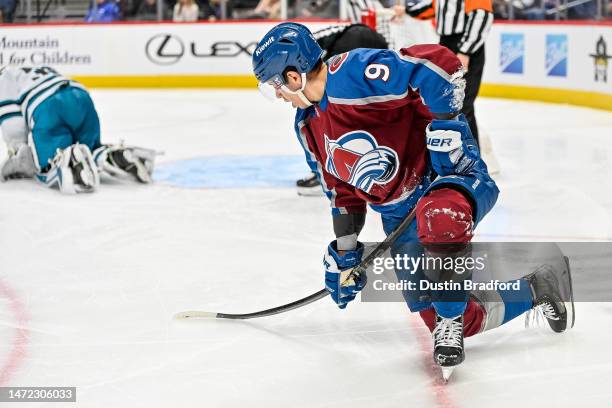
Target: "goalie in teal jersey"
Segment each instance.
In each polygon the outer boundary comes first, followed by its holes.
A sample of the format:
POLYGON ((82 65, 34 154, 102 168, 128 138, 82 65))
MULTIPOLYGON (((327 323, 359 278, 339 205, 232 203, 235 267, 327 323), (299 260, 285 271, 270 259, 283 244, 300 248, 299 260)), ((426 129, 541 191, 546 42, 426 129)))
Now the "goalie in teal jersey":
POLYGON ((106 145, 101 143, 99 118, 92 100, 86 89, 80 83, 67 79, 50 67, 17 67, 9 66, 0 69, 0 123, 3 137, 8 149, 8 158, 0 165, 0 178, 4 181, 17 178, 33 178, 50 187, 58 187, 62 193, 93 192, 98 188, 101 174, 121 178, 128 178, 143 183, 150 183, 156 154, 153 150, 120 145, 106 145))

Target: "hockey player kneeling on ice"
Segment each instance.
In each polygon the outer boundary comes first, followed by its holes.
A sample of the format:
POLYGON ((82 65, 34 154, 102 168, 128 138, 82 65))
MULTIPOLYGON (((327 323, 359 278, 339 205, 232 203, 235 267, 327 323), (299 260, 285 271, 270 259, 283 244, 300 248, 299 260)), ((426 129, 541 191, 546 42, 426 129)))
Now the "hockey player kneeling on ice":
MULTIPOLYGON (((419 242, 428 252, 456 256, 467 250, 475 228, 495 204, 499 190, 489 175, 464 117, 460 114, 465 86, 460 62, 452 52, 438 45, 419 45, 397 51, 368 49, 357 49, 337 56, 324 63, 321 59, 323 51, 307 28, 297 23, 282 23, 266 34, 253 53, 253 68, 263 94, 290 102, 296 109, 295 130, 311 170, 317 174, 331 203, 333 224, 336 240, 329 244, 324 256, 325 284, 332 298, 342 310, 365 286, 365 276, 350 273, 360 262, 364 250, 357 238, 364 224, 367 205, 381 214, 385 233, 389 235, 414 208, 416 217, 397 242, 419 242)), ((497 327, 530 310, 544 314, 555 332, 563 331, 573 325, 573 310, 569 266, 564 262, 562 267, 541 269, 517 281, 519 290, 472 291, 449 301, 443 292, 433 297, 404 295, 411 312, 419 312, 433 333, 435 362, 442 366, 446 379, 452 368, 464 360, 464 337, 497 327)))
POLYGON ((62 193, 92 192, 99 186, 101 174, 117 177, 125 177, 144 183, 150 183, 156 154, 153 150, 117 145, 103 145, 100 140, 100 125, 98 116, 89 94, 83 86, 62 76, 49 67, 7 67, 0 69, 0 121, 4 140, 8 148, 8 157, 0 166, 0 178, 4 181, 16 178, 34 178, 51 188, 57 186, 62 193))

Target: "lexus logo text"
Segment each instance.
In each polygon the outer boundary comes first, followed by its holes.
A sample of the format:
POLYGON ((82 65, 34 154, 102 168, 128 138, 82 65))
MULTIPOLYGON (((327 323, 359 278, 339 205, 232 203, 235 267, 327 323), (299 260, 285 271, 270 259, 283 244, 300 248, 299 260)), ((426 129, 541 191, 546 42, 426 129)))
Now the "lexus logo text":
POLYGON ((170 34, 157 34, 148 40, 145 47, 146 56, 152 62, 159 65, 171 65, 176 63, 182 59, 187 51, 192 58, 221 58, 236 57, 242 54, 251 57, 257 45, 257 42, 250 42, 245 45, 237 41, 218 41, 213 43, 206 47, 192 42, 189 43, 188 50, 183 41, 177 36, 170 34))

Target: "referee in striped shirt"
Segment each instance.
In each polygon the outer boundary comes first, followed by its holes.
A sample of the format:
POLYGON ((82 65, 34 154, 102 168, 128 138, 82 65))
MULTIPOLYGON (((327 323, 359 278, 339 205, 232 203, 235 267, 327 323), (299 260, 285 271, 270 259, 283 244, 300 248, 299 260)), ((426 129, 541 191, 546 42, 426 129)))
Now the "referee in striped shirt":
POLYGON ((467 71, 465 75, 466 83, 466 92, 462 111, 466 116, 473 134, 478 142, 478 130, 474 112, 474 102, 480 87, 485 60, 485 50, 484 43, 493 22, 492 0, 423 0, 417 3, 410 3, 406 6, 394 6, 395 14, 399 16, 406 13, 415 18, 423 18, 431 14, 435 15, 435 24, 436 30, 440 37, 440 44, 447 47, 456 54, 467 71))

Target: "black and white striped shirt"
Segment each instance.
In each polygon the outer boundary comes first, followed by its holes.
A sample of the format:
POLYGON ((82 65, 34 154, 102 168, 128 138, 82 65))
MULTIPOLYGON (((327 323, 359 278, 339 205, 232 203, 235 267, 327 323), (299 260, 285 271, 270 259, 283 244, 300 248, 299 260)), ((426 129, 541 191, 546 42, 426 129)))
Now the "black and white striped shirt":
POLYGON ((493 16, 491 2, 486 0, 423 0, 415 3, 411 3, 406 6, 406 12, 414 18, 432 6, 435 10, 436 22, 436 31, 441 36, 446 36, 459 34, 463 34, 459 46, 459 52, 469 55, 481 48, 493 23, 493 16))

